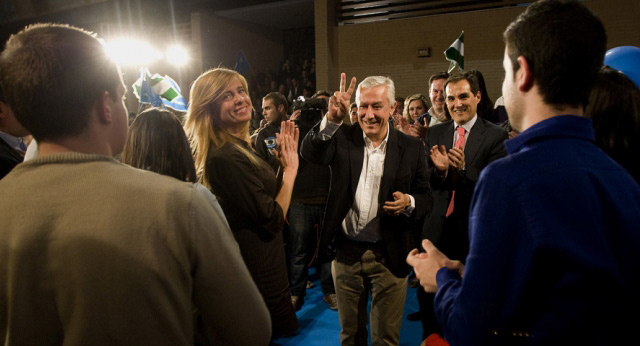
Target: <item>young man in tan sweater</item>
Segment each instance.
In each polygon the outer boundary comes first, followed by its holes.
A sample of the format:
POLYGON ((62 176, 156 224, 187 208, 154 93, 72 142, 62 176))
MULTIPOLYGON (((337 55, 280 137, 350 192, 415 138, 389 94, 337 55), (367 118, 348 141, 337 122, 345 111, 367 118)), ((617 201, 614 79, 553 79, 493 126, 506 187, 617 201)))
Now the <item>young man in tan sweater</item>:
POLYGON ((4 86, 6 100, 20 123, 33 134, 39 144, 39 157, 15 167, 0 183, 0 310, 0 338, 8 345, 191 345, 195 340, 203 344, 218 342, 243 345, 267 345, 270 338, 270 318, 264 303, 240 255, 238 247, 222 217, 191 184, 124 165, 111 158, 122 150, 127 135, 127 113, 123 100, 125 89, 117 65, 109 59, 101 42, 83 30, 62 25, 43 24, 30 27, 11 37, 0 57, 0 85, 4 86))

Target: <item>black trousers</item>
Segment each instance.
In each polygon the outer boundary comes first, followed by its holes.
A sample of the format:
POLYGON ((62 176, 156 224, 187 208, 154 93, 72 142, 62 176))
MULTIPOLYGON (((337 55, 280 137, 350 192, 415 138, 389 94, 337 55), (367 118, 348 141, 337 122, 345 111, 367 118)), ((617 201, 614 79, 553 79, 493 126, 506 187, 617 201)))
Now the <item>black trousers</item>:
POLYGON ((423 332, 422 335, 422 340, 426 339, 430 334, 437 333, 443 337, 443 331, 438 321, 434 312, 434 303, 435 293, 429 293, 425 292, 422 286, 417 287, 417 297, 419 305, 421 316, 421 320, 423 332))

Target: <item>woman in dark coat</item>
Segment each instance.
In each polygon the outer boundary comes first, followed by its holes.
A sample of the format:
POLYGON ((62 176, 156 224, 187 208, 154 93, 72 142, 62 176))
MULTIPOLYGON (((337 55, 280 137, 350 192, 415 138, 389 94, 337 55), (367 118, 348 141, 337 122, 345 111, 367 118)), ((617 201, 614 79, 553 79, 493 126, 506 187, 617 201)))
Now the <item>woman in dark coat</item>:
POLYGON ((201 183, 208 187, 217 196, 240 248, 246 264, 271 314, 273 338, 290 334, 297 329, 298 323, 290 298, 282 232, 298 167, 297 145, 299 133, 292 122, 282 122, 281 133, 277 135, 278 149, 274 154, 278 157, 284 173, 280 187, 272 168, 256 154, 251 144, 249 133, 252 106, 247 84, 243 76, 234 71, 222 68, 216 68, 203 73, 192 85, 185 127, 195 153, 196 169, 201 183))

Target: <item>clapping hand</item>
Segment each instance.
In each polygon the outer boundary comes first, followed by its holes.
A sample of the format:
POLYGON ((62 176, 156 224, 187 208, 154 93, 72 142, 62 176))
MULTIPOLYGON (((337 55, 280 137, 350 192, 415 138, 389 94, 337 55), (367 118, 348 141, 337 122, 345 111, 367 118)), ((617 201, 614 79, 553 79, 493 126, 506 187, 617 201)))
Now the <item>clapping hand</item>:
POLYGON ((450 165, 449 158, 447 154, 445 146, 443 145, 439 146, 435 145, 430 149, 430 157, 436 169, 441 176, 444 176, 450 165))
POLYGON ((290 120, 281 122, 281 129, 280 133, 276 133, 277 147, 273 153, 279 161, 284 171, 290 170, 291 171, 297 172, 299 161, 298 151, 299 129, 295 127, 295 123, 290 120))
POLYGON ((456 169, 461 170, 466 167, 465 166, 465 159, 464 150, 460 148, 451 148, 453 149, 449 150, 448 156, 449 160, 449 165, 455 168, 456 169))
POLYGON ((398 126, 403 133, 408 134, 409 134, 410 128, 410 124, 408 120, 403 116, 395 115, 397 116, 392 116, 394 117, 394 121, 398 126))
POLYGON ((415 123, 410 125, 407 134, 417 138, 422 139, 424 138, 427 132, 428 127, 417 122, 415 123))
POLYGON ((426 252, 421 253, 416 249, 412 250, 408 255, 406 260, 408 264, 412 266, 416 275, 426 292, 432 293, 437 291, 438 288, 436 280, 436 275, 439 270, 444 267, 457 272, 462 278, 464 274, 464 265, 459 261, 451 260, 434 246, 428 239, 423 239, 422 245, 426 252))

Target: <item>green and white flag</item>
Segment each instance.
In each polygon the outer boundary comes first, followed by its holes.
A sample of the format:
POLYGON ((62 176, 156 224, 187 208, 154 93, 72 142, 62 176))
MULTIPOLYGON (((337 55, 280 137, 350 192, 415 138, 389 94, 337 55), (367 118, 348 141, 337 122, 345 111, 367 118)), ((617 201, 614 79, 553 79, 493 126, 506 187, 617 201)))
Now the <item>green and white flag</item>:
POLYGON ((161 106, 158 101, 161 101, 162 105, 172 108, 179 111, 187 111, 187 102, 181 94, 180 88, 172 78, 166 75, 162 76, 156 73, 156 74, 151 75, 147 68, 141 68, 140 73, 140 77, 133 85, 133 91, 135 96, 139 99, 141 103, 149 103, 157 107, 161 106))
POLYGON ((446 60, 450 61, 450 66, 447 72, 451 73, 457 65, 461 72, 464 68, 464 30, 460 35, 451 45, 444 53, 446 60))

